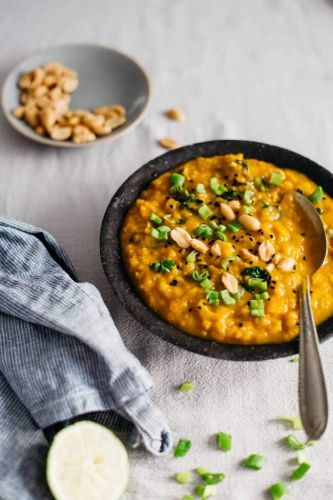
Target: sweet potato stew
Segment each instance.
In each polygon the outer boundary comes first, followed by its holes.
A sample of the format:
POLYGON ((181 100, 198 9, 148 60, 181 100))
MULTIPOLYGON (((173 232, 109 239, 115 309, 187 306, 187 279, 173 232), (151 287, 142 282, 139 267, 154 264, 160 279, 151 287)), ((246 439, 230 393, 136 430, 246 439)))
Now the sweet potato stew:
POLYGON ((168 322, 189 334, 221 342, 255 344, 287 342, 298 335, 298 289, 303 276, 312 268, 312 260, 316 251, 316 241, 309 225, 293 198, 292 190, 300 190, 307 195, 323 218, 329 241, 329 251, 326 263, 312 278, 311 293, 314 314, 317 325, 333 314, 333 200, 311 180, 301 173, 253 159, 245 159, 242 154, 194 159, 159 176, 142 193, 128 212, 121 231, 121 243, 123 259, 129 275, 138 291, 149 306, 168 322))

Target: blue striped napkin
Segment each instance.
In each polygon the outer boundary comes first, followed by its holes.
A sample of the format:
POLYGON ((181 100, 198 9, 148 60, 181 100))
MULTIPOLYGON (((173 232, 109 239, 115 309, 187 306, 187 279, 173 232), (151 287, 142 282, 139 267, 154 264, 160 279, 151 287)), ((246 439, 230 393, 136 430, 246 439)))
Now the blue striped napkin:
POLYGON ((0 220, 0 496, 2 500, 49 498, 44 480, 44 463, 48 441, 59 428, 81 418, 89 418, 127 434, 131 445, 136 446, 142 441, 151 454, 162 455, 168 453, 172 445, 170 432, 166 419, 148 396, 152 381, 148 373, 125 347, 97 289, 89 283, 79 283, 74 269, 64 251, 51 235, 40 229, 3 217, 0 220))

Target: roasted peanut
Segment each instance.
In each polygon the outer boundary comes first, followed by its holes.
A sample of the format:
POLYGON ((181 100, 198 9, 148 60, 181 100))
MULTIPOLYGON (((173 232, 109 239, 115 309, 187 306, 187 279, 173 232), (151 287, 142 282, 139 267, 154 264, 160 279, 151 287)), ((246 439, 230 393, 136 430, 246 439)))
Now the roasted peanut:
POLYGON ((43 109, 40 113, 40 121, 46 130, 51 130, 54 125, 55 125, 57 116, 54 110, 51 107, 43 109))
POLYGON ((296 264, 294 259, 292 258, 288 258, 282 257, 279 261, 277 265, 278 269, 285 271, 290 271, 294 268, 295 264, 296 264))
POLYGON ((240 210, 241 205, 240 204, 239 200, 230 200, 228 204, 232 209, 236 211, 240 210))
POLYGON ((238 289, 238 282, 237 278, 230 273, 223 273, 222 278, 222 282, 226 289, 231 293, 237 293, 238 289))
POLYGON ((158 141, 159 145, 165 149, 173 149, 177 148, 179 144, 178 143, 175 139, 167 137, 166 137, 164 138, 163 138, 158 141))
POLYGON ((247 229, 251 231, 257 231, 261 228, 261 224, 259 220, 256 218, 250 215, 246 214, 242 214, 239 218, 239 222, 247 229))
POLYGON ((260 245, 258 249, 258 254, 260 259, 265 262, 269 261, 272 257, 274 253, 274 247, 272 243, 268 240, 264 240, 260 245))
POLYGON ((266 268, 268 272, 272 272, 275 267, 276 266, 272 263, 268 264, 266 268))
POLYGON ((251 253, 248 249, 242 248, 239 250, 239 254, 242 259, 248 261, 255 261, 259 258, 257 256, 251 253))
POLYGON ((222 252, 221 253, 221 248, 219 244, 219 240, 216 240, 211 247, 211 253, 215 256, 221 256, 222 252))
POLYGON ((205 243, 197 239, 192 239, 191 241, 191 245, 193 249, 200 253, 204 254, 207 253, 207 252, 209 248, 205 243))
POLYGON ((31 74, 31 83, 29 88, 32 89, 34 89, 41 85, 43 81, 45 74, 44 70, 43 69, 38 67, 39 68, 34 69, 31 74))
POLYGON ((223 216, 229 221, 231 221, 235 219, 235 214, 233 210, 228 204, 224 203, 220 203, 220 210, 223 216))
POLYGON ((191 245, 191 241, 192 239, 190 235, 186 230, 181 227, 176 227, 170 231, 170 236, 173 241, 181 248, 187 248, 191 245))
POLYGON ((30 87, 32 80, 32 73, 30 72, 29 72, 22 74, 19 80, 18 85, 20 89, 27 89, 30 87))
POLYGON ((44 79, 43 82, 44 85, 48 87, 48 88, 53 87, 57 84, 57 79, 54 75, 50 74, 47 74, 44 79))
POLYGON ((96 135, 92 132, 89 129, 89 128, 83 125, 78 125, 74 127, 73 132, 72 138, 74 143, 79 144, 87 142, 91 142, 95 140, 96 139, 96 135))
POLYGON ((17 118, 21 119, 24 118, 25 108, 23 106, 19 106, 13 109, 13 115, 17 118))
POLYGON ((59 141, 63 141, 69 139, 72 133, 72 129, 69 127, 64 127, 54 126, 50 131, 49 129, 49 133, 52 139, 59 141))
POLYGON ((180 109, 176 108, 171 108, 165 112, 166 117, 172 120, 174 120, 180 122, 184 121, 185 120, 185 116, 183 112, 180 109))
POLYGON ((67 93, 71 93, 75 91, 77 88, 79 83, 77 79, 73 78, 64 78, 62 83, 62 87, 63 91, 67 93))
POLYGON ((272 259, 274 263, 274 264, 278 264, 278 262, 279 262, 281 258, 281 254, 275 254, 273 258, 272 259))
POLYGON ((37 107, 34 105, 28 105, 30 106, 26 106, 25 109, 24 116, 26 121, 34 128, 39 124, 39 115, 37 107))
POLYGON ((41 126, 37 126, 35 129, 35 131, 37 134, 42 136, 45 135, 45 129, 41 126))

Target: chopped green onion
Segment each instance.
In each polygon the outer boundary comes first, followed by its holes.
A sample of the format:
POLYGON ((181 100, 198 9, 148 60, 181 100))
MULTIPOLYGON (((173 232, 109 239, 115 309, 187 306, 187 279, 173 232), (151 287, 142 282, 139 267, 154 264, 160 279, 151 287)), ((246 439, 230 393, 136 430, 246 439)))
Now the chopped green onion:
POLYGON ((150 220, 158 225, 161 225, 163 221, 164 220, 157 215, 158 214, 152 213, 150 217, 150 220))
POLYGON ((301 443, 294 435, 288 435, 286 439, 286 443, 288 447, 294 451, 298 451, 303 449, 305 448, 305 444, 301 443))
POLYGON ((241 224, 237 221, 233 221, 226 225, 228 230, 232 231, 233 232, 238 232, 239 230, 244 229, 243 225, 241 224))
POLYGON ((274 185, 279 186, 281 185, 284 179, 284 174, 280 172, 272 172, 269 182, 269 183, 274 185))
POLYGON ((201 205, 198 211, 199 214, 201 218, 205 220, 206 219, 210 217, 213 213, 210 209, 206 204, 202 204, 204 205, 201 205))
POLYGON ((317 186, 317 187, 312 193, 309 197, 309 200, 314 203, 322 201, 324 194, 323 188, 321 186, 317 186))
POLYGON ((178 472, 175 477, 175 478, 178 483, 185 484, 191 481, 192 477, 191 473, 187 471, 183 471, 185 472, 178 472))
POLYGON ((210 185, 212 192, 218 196, 222 194, 227 191, 227 189, 224 185, 219 183, 216 177, 212 177, 210 181, 210 185))
POLYGON ((172 173, 170 177, 170 182, 172 186, 183 186, 183 185, 185 181, 185 177, 182 175, 178 173, 172 173))
POLYGON ((163 216, 163 219, 166 220, 171 218, 172 216, 172 214, 167 214, 163 216))
POLYGON ((177 457, 182 457, 186 455, 190 449, 192 444, 190 440, 186 439, 179 439, 179 440, 176 447, 174 451, 174 456, 177 457))
POLYGON ((215 230, 219 228, 219 224, 214 220, 211 220, 209 223, 210 227, 211 227, 215 230))
POLYGON ((262 455, 252 454, 246 459, 242 462, 243 467, 248 468, 255 470, 261 470, 266 460, 262 455))
POLYGON ((244 191, 243 196, 243 200, 245 205, 251 205, 253 203, 252 198, 254 192, 251 190, 248 189, 244 191))
POLYGON ((206 193, 205 188, 203 184, 198 184, 196 187, 196 192, 199 194, 204 194, 206 193))
POLYGON ((302 479, 307 472, 308 472, 311 467, 312 466, 308 463, 303 462, 294 470, 291 476, 291 479, 294 480, 298 480, 302 479))
POLYGON ((266 291, 267 289, 267 282, 262 280, 263 279, 255 278, 249 278, 247 282, 248 287, 252 289, 258 289, 262 291, 266 291))
POLYGON ((201 475, 208 473, 208 470, 202 467, 199 467, 195 469, 198 474, 201 475))
POLYGON ((236 301, 230 294, 228 290, 223 290, 219 292, 221 293, 220 294, 221 298, 223 301, 225 305, 232 305, 236 303, 236 301))
POLYGON ((333 238, 333 228, 329 228, 328 230, 327 228, 327 234, 328 238, 333 238))
POLYGON ((179 390, 182 392, 186 392, 191 391, 194 387, 194 381, 185 381, 179 388, 179 390))
POLYGON ((203 279, 205 280, 200 281, 200 285, 204 290, 208 292, 212 287, 213 289, 213 284, 211 280, 207 278, 203 279))
POLYGON ((255 178, 253 182, 255 187, 258 189, 261 188, 262 184, 262 178, 258 176, 258 177, 255 178))
POLYGON ((160 234, 158 230, 154 228, 152 228, 151 233, 150 233, 152 237, 154 237, 156 239, 160 239, 160 234))
POLYGON ((233 262, 237 262, 241 259, 237 256, 234 256, 226 258, 221 261, 221 267, 225 270, 226 270, 230 263, 233 262))
POLYGON ((299 451, 297 455, 297 460, 298 464, 306 463, 309 464, 311 463, 309 462, 308 459, 303 451, 299 451))
POLYGON ((188 263, 194 263, 196 260, 196 258, 198 254, 197 252, 193 250, 194 251, 192 251, 187 255, 186 259, 188 263))
POLYGON ((214 234, 215 234, 216 238, 222 241, 227 241, 228 238, 227 237, 225 233, 223 232, 225 231, 217 230, 216 230, 214 234))
POLYGON ((307 448, 309 446, 314 446, 316 444, 316 440, 308 440, 306 443, 307 448))
POLYGON ((259 294, 255 294, 255 298, 258 300, 262 299, 263 300, 265 301, 269 299, 269 294, 266 290, 265 292, 259 294))
POLYGON ((207 472, 203 474, 202 473, 201 477, 204 482, 209 485, 215 485, 221 483, 225 478, 225 474, 223 473, 213 473, 207 472))
POLYGON ((195 490, 197 495, 203 499, 205 499, 211 496, 216 495, 217 489, 216 491, 216 486, 212 485, 198 485, 195 490))
POLYGON ((194 281, 200 282, 204 280, 209 277, 209 272, 206 270, 202 271, 201 273, 196 270, 192 272, 192 277, 194 281))
POLYGON ((195 500, 193 496, 191 495, 189 495, 185 494, 184 496, 183 494, 182 500, 195 500))
POLYGON ((265 302, 261 299, 257 300, 250 300, 250 312, 253 317, 261 317, 265 315, 264 303, 265 302))
POLYGON ((280 416, 278 419, 286 422, 289 423, 293 430, 302 430, 303 428, 302 422, 300 417, 299 416, 293 417, 284 416, 280 416))
POLYGON ((222 432, 218 432, 216 436, 216 438, 217 448, 226 452, 231 450, 232 448, 232 436, 226 433, 222 432))
POLYGON ((286 486, 282 483, 275 483, 270 487, 268 491, 270 495, 272 500, 279 500, 285 495, 288 493, 288 490, 286 486))
POLYGON ((194 232, 195 235, 198 236, 202 236, 205 238, 209 238, 213 235, 213 231, 211 227, 206 224, 202 224, 196 228, 194 232))
POLYGON ((206 295, 206 299, 207 299, 209 304, 214 305, 219 305, 219 293, 220 292, 216 291, 211 290, 213 291, 208 291, 206 295))
POLYGON ((168 233, 169 233, 171 229, 167 226, 166 226, 163 225, 156 228, 152 228, 151 232, 151 236, 159 240, 167 240, 168 238, 168 233))

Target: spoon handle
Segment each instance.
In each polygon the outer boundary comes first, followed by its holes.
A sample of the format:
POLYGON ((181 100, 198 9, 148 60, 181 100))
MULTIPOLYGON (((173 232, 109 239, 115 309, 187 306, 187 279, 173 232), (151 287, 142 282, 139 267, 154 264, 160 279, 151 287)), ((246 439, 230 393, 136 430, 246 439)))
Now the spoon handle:
POLYGON ((311 305, 309 275, 303 281, 300 291, 300 335, 299 339, 300 345, 299 370, 299 397, 300 413, 304 429, 308 437, 315 440, 320 438, 326 429, 328 418, 328 406, 326 386, 319 351, 319 345, 316 327, 313 317, 311 305))

